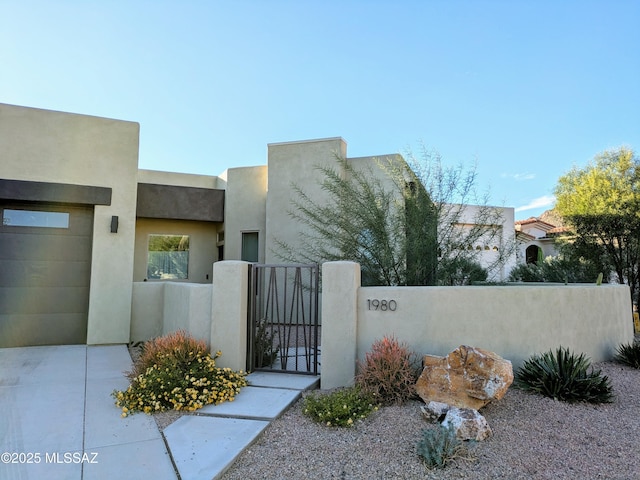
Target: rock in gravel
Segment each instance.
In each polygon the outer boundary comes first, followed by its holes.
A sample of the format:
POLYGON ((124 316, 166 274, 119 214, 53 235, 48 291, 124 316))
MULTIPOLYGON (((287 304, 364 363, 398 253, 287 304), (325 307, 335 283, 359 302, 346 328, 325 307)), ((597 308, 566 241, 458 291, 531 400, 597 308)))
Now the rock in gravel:
POLYGON ((430 355, 423 356, 423 371, 416 384, 416 390, 419 396, 427 403, 434 401, 445 403, 460 408, 469 408, 478 410, 492 401, 502 399, 513 380, 513 370, 511 362, 492 352, 479 348, 461 345, 445 357, 430 355))
POLYGON ((316 423, 304 414, 304 399, 300 400, 266 429, 258 440, 221 476, 220 480, 271 479, 418 480, 559 480, 594 479, 640 480, 640 460, 638 442, 640 427, 640 370, 612 362, 592 364, 611 380, 616 396, 614 402, 605 404, 574 403, 570 404, 509 387, 503 399, 490 403, 481 410, 493 432, 490 438, 467 445, 469 461, 459 456, 443 469, 429 469, 416 452, 416 446, 426 430, 435 427, 421 418, 420 407, 426 405, 422 400, 384 407, 349 428, 329 427, 316 423))
POLYGON ((480 441, 489 437, 493 433, 486 420, 477 410, 465 408, 453 408, 449 409, 442 423, 443 427, 453 426, 457 438, 461 440, 471 440, 480 441))
POLYGON ((446 414, 449 410, 451 408, 449 404, 444 403, 440 402, 431 401, 425 406, 421 406, 421 411, 423 416, 426 420, 431 422, 440 421, 446 414))

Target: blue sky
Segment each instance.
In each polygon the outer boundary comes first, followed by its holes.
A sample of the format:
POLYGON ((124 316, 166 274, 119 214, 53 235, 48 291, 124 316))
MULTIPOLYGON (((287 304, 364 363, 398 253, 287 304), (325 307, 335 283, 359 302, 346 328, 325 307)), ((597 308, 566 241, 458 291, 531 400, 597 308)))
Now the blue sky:
POLYGON ((350 157, 420 150, 421 144, 440 153, 446 165, 477 165, 479 191, 489 190, 492 204, 516 207, 516 218, 528 218, 550 208, 556 179, 575 165, 584 166, 600 151, 625 145, 640 152, 640 2, 615 0, 589 1, 492 1, 488 0, 362 1, 280 1, 46 0, 0 0, 0 102, 134 121, 141 124, 139 168, 217 175, 230 167, 266 164, 267 143, 341 136, 346 140, 350 157))

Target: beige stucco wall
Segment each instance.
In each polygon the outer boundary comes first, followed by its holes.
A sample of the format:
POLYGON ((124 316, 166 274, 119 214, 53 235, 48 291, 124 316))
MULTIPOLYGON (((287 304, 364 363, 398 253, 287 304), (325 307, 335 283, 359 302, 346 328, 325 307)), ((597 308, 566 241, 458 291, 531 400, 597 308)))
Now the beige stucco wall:
POLYGON ((204 188, 209 188, 213 189, 218 188, 218 177, 205 175, 192 174, 168 172, 152 170, 140 169, 138 172, 138 182, 143 183, 189 187, 204 188))
POLYGON ((595 362, 611 359, 620 344, 634 341, 630 297, 628 287, 619 285, 571 285, 538 285, 455 287, 363 287, 358 290, 358 354, 361 359, 375 340, 391 334, 406 342, 419 354, 445 355, 458 346, 464 344, 488 349, 512 361, 517 368, 529 356, 562 346, 587 355, 595 362), (397 306, 395 311, 368 310, 369 299, 394 300, 397 306))
POLYGON ((248 263, 240 261, 221 261, 214 264, 214 278, 212 294, 212 317, 210 347, 212 352, 221 351, 222 355, 216 362, 219 367, 241 370, 246 369, 247 343, 248 285, 248 263))
POLYGON ((620 344, 632 342, 634 338, 629 290, 625 285, 539 285, 456 287, 358 287, 357 282, 344 280, 357 278, 359 266, 351 262, 330 262, 323 265, 323 312, 331 312, 331 317, 323 319, 322 364, 322 388, 331 388, 350 384, 356 372, 356 360, 363 360, 374 342, 392 334, 419 355, 427 354, 444 355, 463 344, 491 350, 512 361, 515 368, 532 355, 561 347, 569 348, 576 353, 584 353, 594 362, 610 360, 620 344), (394 302, 392 308, 374 310, 372 300, 394 302), (353 314, 353 298, 357 299, 357 315, 353 314), (351 344, 354 340, 357 346, 354 355, 351 344), (330 360, 340 358, 340 365, 330 360), (340 285, 337 291, 333 289, 332 284, 340 285))
POLYGON ((323 173, 317 170, 318 166, 334 168, 338 171, 342 171, 337 158, 345 158, 356 171, 364 171, 372 175, 384 185, 393 188, 391 178, 379 168, 378 162, 384 163, 392 159, 402 160, 397 154, 351 158, 347 157, 347 144, 341 137, 322 139, 268 144, 268 192, 266 206, 267 230, 265 250, 266 263, 282 263, 282 258, 278 256, 279 250, 275 240, 280 240, 295 248, 300 245, 300 238, 308 230, 305 225, 291 218, 290 213, 296 210, 292 202, 300 200, 299 194, 292 189, 294 185, 301 188, 307 196, 315 202, 322 203, 330 199, 329 193, 322 189, 321 184, 325 178, 323 173))
POLYGON ((185 331, 195 338, 209 344, 211 331, 212 317, 212 285, 174 282, 133 282, 133 289, 131 332, 131 342, 144 341, 181 330, 185 331))
POLYGON ((298 198, 291 185, 301 186, 310 198, 320 202, 329 197, 328 193, 322 190, 319 184, 324 176, 314 167, 321 165, 338 166, 336 155, 346 158, 346 143, 341 137, 326 139, 268 144, 268 195, 266 203, 266 230, 265 263, 282 263, 282 259, 277 254, 276 239, 283 241, 294 247, 300 245, 299 234, 304 231, 304 227, 298 222, 291 219, 289 212, 293 210, 292 201, 298 198))
MULTIPOLYGON (((138 282, 145 280, 147 273, 148 239, 150 234, 189 235, 189 254, 188 279, 183 282, 204 283, 212 283, 212 265, 217 259, 216 235, 219 228, 218 224, 210 222, 187 221, 138 218, 136 222, 135 251, 135 262, 133 272, 133 281, 138 282)), ((152 282, 161 282, 164 280, 148 280, 152 282)))
POLYGON ((256 167, 243 167, 229 169, 220 175, 218 188, 225 188, 224 258, 226 260, 241 260, 242 246, 242 232, 258 232, 259 237, 259 262, 265 262, 265 239, 267 219, 266 214, 267 184, 267 166, 258 166, 256 167))
POLYGON ((162 335, 164 328, 164 302, 165 282, 133 282, 132 306, 130 336, 130 341, 135 342, 145 341, 162 335))
POLYGON ((131 311, 133 252, 137 187, 139 124, 132 122, 23 107, 0 104, 0 143, 2 150, 0 177, 8 179, 86 185, 112 188, 112 203, 108 206, 95 206, 92 263, 87 342, 93 344, 128 342, 131 311), (119 217, 119 233, 110 233, 111 218, 115 215, 119 217))
POLYGON ((190 284, 167 282, 164 288, 164 302, 163 335, 182 330, 189 332, 193 337, 204 342, 209 345, 211 335, 212 313, 212 285, 190 284))
POLYGON ((328 389, 353 384, 356 367, 357 355, 358 302, 356 293, 361 283, 360 266, 353 262, 329 262, 322 265, 323 291, 321 300, 323 313, 322 348, 321 366, 322 370, 321 388, 328 389))

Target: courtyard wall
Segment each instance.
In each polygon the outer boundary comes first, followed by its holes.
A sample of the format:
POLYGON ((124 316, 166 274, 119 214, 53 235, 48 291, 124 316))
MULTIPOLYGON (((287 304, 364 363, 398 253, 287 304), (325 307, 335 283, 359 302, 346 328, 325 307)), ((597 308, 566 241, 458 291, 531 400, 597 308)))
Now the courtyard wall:
POLYGON ((594 285, 582 284, 554 285, 534 284, 506 286, 421 287, 359 287, 359 265, 351 262, 332 262, 323 265, 323 296, 322 389, 352 384, 357 360, 363 360, 373 343, 386 335, 393 335, 418 354, 445 355, 460 345, 469 345, 493 351, 512 362, 515 368, 532 355, 562 346, 587 355, 594 363, 612 359, 618 345, 633 342, 632 309, 627 285, 594 285), (344 278, 356 279, 350 282, 341 282, 338 290, 327 286, 344 278), (339 342, 329 342, 327 338, 336 338, 339 342))
MULTIPOLYGON (((376 340, 393 335, 419 355, 430 354, 445 355, 460 345, 474 346, 493 351, 512 362, 515 368, 532 355, 562 346, 586 355, 594 362, 611 360, 619 344, 632 342, 634 336, 629 288, 624 285, 602 285, 574 284, 564 285, 534 284, 502 286, 429 287, 360 287, 360 266, 352 262, 328 262, 322 266, 322 297, 321 387, 325 389, 350 385, 353 381, 358 360, 362 360, 376 340)), ((214 263, 212 284, 134 282, 131 329, 131 340, 140 341, 181 329, 207 342, 213 351, 220 349, 224 353, 217 362, 221 366, 241 370, 246 368, 247 332, 248 263, 240 261, 223 261, 214 263)))

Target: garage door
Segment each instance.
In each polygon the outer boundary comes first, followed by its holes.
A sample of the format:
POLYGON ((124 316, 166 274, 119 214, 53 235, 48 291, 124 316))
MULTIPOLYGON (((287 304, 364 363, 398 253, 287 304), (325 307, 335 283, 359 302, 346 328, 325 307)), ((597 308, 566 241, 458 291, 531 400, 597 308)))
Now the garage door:
POLYGON ((23 204, 0 203, 3 223, 0 229, 0 347, 73 344, 86 344, 90 276, 93 215, 93 207, 67 207, 36 204, 29 205, 23 204))

